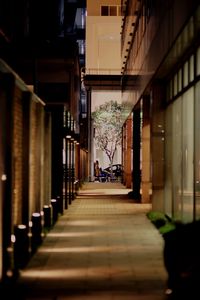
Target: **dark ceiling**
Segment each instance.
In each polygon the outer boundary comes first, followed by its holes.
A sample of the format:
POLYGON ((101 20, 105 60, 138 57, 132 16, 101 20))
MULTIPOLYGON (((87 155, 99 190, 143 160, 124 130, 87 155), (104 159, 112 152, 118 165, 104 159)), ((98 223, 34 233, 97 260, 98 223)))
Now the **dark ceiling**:
POLYGON ((4 1, 0 1, 0 31, 1 43, 12 43, 20 41, 22 39, 29 39, 33 44, 37 41, 46 41, 44 40, 52 41, 58 38, 65 38, 67 37, 76 40, 81 38, 85 39, 83 24, 81 23, 79 10, 83 12, 86 10, 86 0, 19 0, 21 1, 13 0, 8 0, 4 1))
POLYGON ((0 1, 0 55, 27 84, 34 86, 34 90, 45 102, 61 102, 65 103, 69 102, 70 93, 71 77, 75 78, 79 75, 81 67, 85 66, 85 53, 84 49, 85 37, 85 22, 86 0, 7 0, 5 1, 0 1))

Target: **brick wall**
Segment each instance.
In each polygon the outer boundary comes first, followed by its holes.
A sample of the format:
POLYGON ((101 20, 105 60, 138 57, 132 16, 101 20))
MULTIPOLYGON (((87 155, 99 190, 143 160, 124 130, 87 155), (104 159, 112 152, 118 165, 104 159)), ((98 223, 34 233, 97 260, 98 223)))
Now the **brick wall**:
POLYGON ((51 192, 51 165, 50 161, 51 157, 51 153, 50 149, 51 145, 51 127, 50 116, 47 117, 44 107, 40 102, 36 101, 33 96, 25 100, 30 101, 29 111, 27 116, 24 116, 25 110, 23 110, 23 91, 16 85, 15 87, 13 101, 13 123, 12 158, 12 215, 13 225, 23 223, 22 213, 24 210, 23 205, 29 208, 27 212, 28 216, 24 218, 30 220, 33 212, 40 212, 42 209, 44 204, 49 204, 51 192), (25 184, 28 185, 27 199, 23 199, 25 184), (27 169, 28 180, 23 181, 23 176, 24 168, 27 169), (25 118, 29 118, 28 122, 29 124, 29 129, 25 129, 25 125, 24 122, 25 118), (29 152, 24 162, 24 148, 27 148, 29 152), (24 137, 25 131, 28 130, 28 139, 24 137))
POLYGON ((19 224, 21 223, 22 215, 22 188, 23 184, 22 179, 22 143, 23 123, 22 100, 22 92, 18 86, 15 86, 13 101, 13 131, 12 150, 13 148, 12 155, 12 171, 13 177, 12 175, 13 180, 12 185, 12 211, 13 217, 12 219, 14 224, 19 224))

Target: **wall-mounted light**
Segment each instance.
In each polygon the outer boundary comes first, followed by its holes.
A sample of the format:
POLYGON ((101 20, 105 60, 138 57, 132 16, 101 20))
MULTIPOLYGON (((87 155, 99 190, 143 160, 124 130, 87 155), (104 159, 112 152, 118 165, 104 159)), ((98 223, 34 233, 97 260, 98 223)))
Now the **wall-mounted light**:
POLYGON ((36 216, 36 218, 40 217, 40 213, 36 212, 32 214, 32 217, 35 218, 36 216))
POLYGON ((6 181, 7 179, 7 175, 6 174, 2 174, 1 179, 2 181, 6 181))

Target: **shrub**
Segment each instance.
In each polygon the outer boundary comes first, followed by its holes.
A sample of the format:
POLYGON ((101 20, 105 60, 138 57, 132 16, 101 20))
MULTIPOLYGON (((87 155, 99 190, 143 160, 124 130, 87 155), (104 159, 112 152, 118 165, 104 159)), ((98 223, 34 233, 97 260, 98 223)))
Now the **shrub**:
POLYGON ((152 222, 162 235, 170 231, 175 229, 176 228, 175 224, 171 219, 171 218, 162 212, 158 211, 151 211, 147 213, 147 216, 150 220, 152 222))

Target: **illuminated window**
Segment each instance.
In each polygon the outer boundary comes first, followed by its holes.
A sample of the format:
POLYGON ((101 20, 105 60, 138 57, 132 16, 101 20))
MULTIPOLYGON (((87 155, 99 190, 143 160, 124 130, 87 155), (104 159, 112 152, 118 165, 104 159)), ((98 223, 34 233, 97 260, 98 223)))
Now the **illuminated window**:
POLYGON ((110 6, 109 9, 109 15, 112 16, 117 16, 117 6, 110 6))
POLYGON ((190 82, 194 80, 194 56, 193 54, 190 58, 189 63, 189 70, 190 68, 189 73, 189 78, 190 82))
POLYGON ((174 79, 174 96, 176 96, 178 89, 178 85, 177 74, 175 74, 174 79))
POLYGON ((101 16, 116 16, 121 15, 121 6, 108 5, 106 6, 101 6, 101 16))
POLYGON ((189 80, 189 76, 188 72, 189 74, 188 69, 188 61, 186 61, 184 65, 184 66, 183 72, 184 70, 183 78, 183 82, 185 88, 188 84, 189 80))
POLYGON ((182 88, 182 69, 180 69, 178 73, 178 92, 181 92, 182 88))

